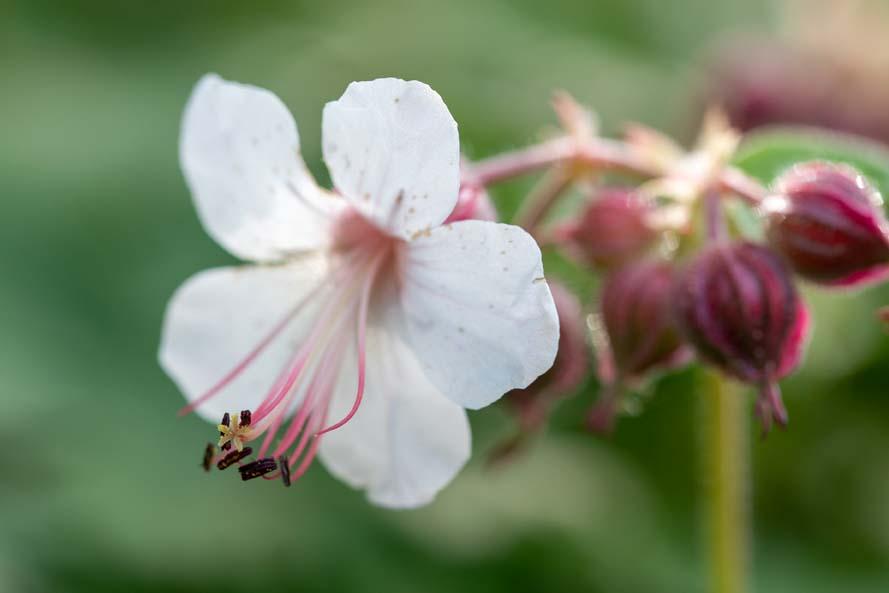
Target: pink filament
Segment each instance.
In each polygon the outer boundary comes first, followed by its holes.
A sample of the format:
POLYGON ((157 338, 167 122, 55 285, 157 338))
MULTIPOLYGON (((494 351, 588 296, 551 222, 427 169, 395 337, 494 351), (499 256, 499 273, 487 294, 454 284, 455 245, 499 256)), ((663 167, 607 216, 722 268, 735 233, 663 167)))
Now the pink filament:
MULTIPOLYGON (((313 348, 317 346, 320 333, 329 322, 335 311, 337 303, 335 299, 330 301, 319 317, 310 335, 303 344, 296 357, 293 367, 282 385, 276 384, 253 414, 254 422, 259 422, 278 406, 283 399, 288 395, 303 371, 313 348)), ((355 269, 363 262, 360 260, 352 262, 352 266, 344 266, 344 269, 355 269)), ((335 330, 339 330, 339 322, 335 330)))
POLYGON ((366 339, 369 304, 375 281, 384 262, 391 253, 387 247, 355 253, 288 311, 245 357, 223 376, 218 382, 183 409, 182 414, 192 411, 220 392, 247 369, 288 326, 310 300, 326 293, 323 289, 344 280, 345 286, 338 286, 331 299, 323 306, 311 330, 289 363, 284 366, 263 400, 253 412, 253 425, 257 427, 265 420, 264 427, 254 432, 253 440, 266 433, 257 458, 266 456, 287 416, 291 400, 298 393, 297 384, 310 379, 303 400, 280 442, 273 450, 272 457, 279 458, 293 446, 288 463, 290 468, 296 468, 291 478, 295 480, 307 471, 317 453, 321 436, 346 424, 355 416, 362 402, 366 383, 366 339), (357 324, 358 385, 351 410, 340 420, 324 429, 349 335, 343 328, 352 322, 357 324), (349 293, 356 288, 361 283, 357 302, 349 293), (317 366, 312 363, 315 355, 320 355, 317 366), (361 269, 370 262, 369 269, 361 269))
MULTIPOLYGON (((298 462, 311 438, 312 445, 300 465, 300 469, 290 479, 295 480, 304 474, 316 454, 320 439, 315 433, 325 420, 335 383, 340 359, 339 354, 345 346, 341 338, 325 360, 325 364, 320 374, 322 378, 318 380, 320 399, 319 401, 323 402, 321 410, 313 410, 313 403, 305 406, 307 417, 300 421, 295 420, 293 424, 303 428, 298 444, 289 457, 289 464, 291 468, 298 462)), ((279 457, 292 443, 292 439, 285 439, 275 452, 275 456, 279 457)))
POLYGON ((366 336, 367 316, 370 296, 375 279, 383 258, 380 255, 374 263, 366 279, 362 290, 359 310, 357 343, 358 357, 358 383, 356 396, 350 411, 341 420, 317 433, 317 437, 341 427, 352 419, 357 411, 362 401, 365 388, 366 374, 366 336))
POLYGON ((328 276, 293 307, 285 315, 259 342, 250 352, 215 384, 200 396, 179 411, 180 416, 190 413, 218 393, 235 379, 259 356, 309 302, 314 297, 332 280, 334 275, 328 276))
MULTIPOLYGON (((334 348, 325 352, 317 371, 308 388, 304 400, 300 406, 296 416, 293 420, 282 440, 274 452, 273 457, 280 457, 292 444, 313 415, 313 411, 319 392, 324 393, 332 382, 334 373, 336 353, 334 348)), ((281 418, 286 413, 282 409, 281 418)), ((293 456, 299 455, 298 450, 293 456)), ((266 448, 265 442, 262 451, 266 448)), ((265 453, 261 452, 260 457, 265 453)))

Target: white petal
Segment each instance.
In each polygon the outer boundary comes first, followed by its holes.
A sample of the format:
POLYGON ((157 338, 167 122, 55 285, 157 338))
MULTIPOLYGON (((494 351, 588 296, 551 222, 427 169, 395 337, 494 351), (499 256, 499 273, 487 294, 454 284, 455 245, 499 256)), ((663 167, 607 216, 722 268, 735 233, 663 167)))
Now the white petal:
POLYGON ((392 235, 407 238, 418 232, 437 226, 451 213, 456 203, 459 185, 459 141, 456 123, 439 95, 427 85, 419 82, 388 78, 350 84, 341 98, 326 105, 323 114, 323 153, 336 189, 362 213, 392 235))
MULTIPOLYGON (((412 508, 429 503, 444 486, 449 483, 469 458, 471 443, 468 421, 464 410, 439 393, 424 375, 413 353, 393 334, 378 328, 369 328, 367 344, 367 382, 363 401, 355 416, 346 425, 322 436, 319 456, 330 472, 353 487, 366 490, 370 502, 390 508, 412 508)), ((356 368, 354 350, 347 360, 331 407, 330 420, 335 421, 343 417, 354 401, 356 368)))
POLYGON ((488 405, 513 388, 524 388, 551 366, 557 351, 559 332, 558 318, 550 291, 544 279, 540 250, 535 242, 524 230, 514 226, 473 220, 443 226, 410 242, 403 272, 402 305, 404 310, 408 341, 418 356, 427 375, 444 394, 464 407, 476 409, 488 405))
MULTIPOLYGON (((293 308, 316 288, 326 268, 320 257, 307 257, 287 265, 230 267, 207 270, 192 277, 179 288, 168 305, 163 327, 159 357, 163 368, 179 387, 190 403, 211 388, 251 352, 293 308)), ((318 304, 311 301, 243 372, 220 392, 198 408, 197 413, 211 421, 218 422, 223 413, 255 408, 265 396, 286 364, 291 360, 299 343, 313 319, 318 304)))
POLYGON ((208 233, 232 254, 247 260, 272 261, 292 252, 324 246, 328 238, 328 220, 333 211, 342 206, 342 201, 319 189, 302 160, 296 124, 280 99, 267 90, 223 80, 215 75, 206 75, 197 84, 185 109, 180 140, 180 162, 202 222, 208 233))

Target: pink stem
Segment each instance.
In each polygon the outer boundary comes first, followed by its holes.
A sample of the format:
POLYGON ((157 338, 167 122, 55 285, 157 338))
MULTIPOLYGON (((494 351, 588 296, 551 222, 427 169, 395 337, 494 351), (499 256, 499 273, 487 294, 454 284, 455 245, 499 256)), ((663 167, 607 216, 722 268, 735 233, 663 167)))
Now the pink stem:
MULTIPOLYGON (((481 160, 467 167, 466 181, 486 186, 558 164, 566 164, 570 162, 597 170, 614 170, 644 177, 656 177, 664 173, 634 151, 631 145, 620 141, 603 138, 595 138, 581 145, 577 144, 572 138, 562 137, 525 148, 481 160)), ((735 194, 751 204, 757 204, 766 196, 766 189, 757 181, 735 167, 726 167, 721 176, 719 184, 721 189, 735 194)))
POLYGON ((562 167, 558 167, 551 170, 532 191, 526 201, 526 205, 516 217, 514 224, 524 228, 537 238, 539 225, 543 222, 547 213, 562 194, 572 185, 573 175, 562 167))
POLYGON ((469 167, 469 181, 485 186, 530 172, 548 167, 572 157, 576 151, 574 139, 561 138, 551 141, 495 156, 477 162, 469 167))

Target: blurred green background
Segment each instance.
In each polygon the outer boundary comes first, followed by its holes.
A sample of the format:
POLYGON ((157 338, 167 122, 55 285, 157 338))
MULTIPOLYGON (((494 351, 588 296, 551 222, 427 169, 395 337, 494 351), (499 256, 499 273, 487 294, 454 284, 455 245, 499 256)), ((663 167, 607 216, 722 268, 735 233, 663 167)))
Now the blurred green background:
MULTIPOLYGON (((349 82, 387 75, 424 80, 440 92, 459 123, 464 151, 476 158, 533 141, 554 121, 548 105, 551 90, 562 87, 598 109, 608 132, 631 118, 689 137, 705 54, 726 32, 770 28, 776 8, 763 0, 472 1, 384 0, 375 2, 235 1, 0 0, 0 273, 0 593, 289 591, 691 593, 704 590, 692 373, 667 377, 641 417, 624 421, 611 441, 592 437, 581 429, 583 413, 594 397, 594 385, 560 407, 551 428, 525 457, 495 472, 484 469, 484 454, 510 431, 510 418, 500 406, 472 414, 475 459, 431 507, 409 512, 378 510, 316 466, 294 489, 240 482, 230 474, 203 474, 197 465, 210 428, 196 417, 176 418, 182 398, 155 363, 160 321, 168 296, 192 272, 233 261, 201 231, 177 164, 179 117, 193 84, 205 71, 270 88, 285 100, 298 121, 309 166, 326 180, 319 153, 320 115, 324 102, 338 97, 349 82)), ((889 590, 889 339, 873 322, 873 309, 889 301, 886 287, 853 294, 809 293, 816 313, 816 334, 802 371, 785 383, 792 428, 754 445, 755 581, 759 592, 877 592, 889 590)), ((528 185, 520 181, 494 192, 502 213, 511 213, 528 185)))

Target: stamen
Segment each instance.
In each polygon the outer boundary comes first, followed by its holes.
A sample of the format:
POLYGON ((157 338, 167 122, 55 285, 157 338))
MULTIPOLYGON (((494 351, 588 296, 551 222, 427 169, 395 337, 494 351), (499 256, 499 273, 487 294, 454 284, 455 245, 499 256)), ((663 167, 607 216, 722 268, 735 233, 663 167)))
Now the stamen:
MULTIPOLYGON (((320 377, 328 375, 336 370, 336 366, 329 361, 331 345, 327 344, 320 351, 320 360, 297 413, 286 433, 272 457, 277 457, 289 448, 297 437, 310 416, 314 406, 316 389, 320 377)), ((280 403, 273 404, 280 409, 271 423, 267 428, 267 434, 259 453, 260 457, 265 456, 285 417, 289 405, 289 401, 296 391, 289 391, 286 398, 280 397, 285 393, 284 389, 291 389, 288 385, 280 386, 280 380, 269 396, 278 389, 275 401, 280 403)), ((302 373, 309 364, 308 353, 296 355, 303 358, 295 363, 293 373, 302 373)), ((334 324, 331 334, 337 335, 348 316, 343 314, 334 324)), ((295 385, 295 381, 284 380, 290 385, 295 385)), ((336 345, 334 351, 341 349, 341 345, 336 345)), ((318 356, 318 348, 314 353, 318 356)))
POLYGON ((252 448, 246 446, 243 450, 237 451, 233 451, 224 456, 222 459, 218 461, 217 466, 218 470, 223 470, 229 467, 235 463, 252 454, 252 448))
POLYGON ((209 472, 211 467, 212 461, 216 454, 216 450, 215 446, 211 443, 207 443, 205 448, 202 462, 202 466, 205 472, 209 472))
POLYGON ((272 458, 262 458, 247 464, 239 468, 242 480, 247 481, 264 475, 276 470, 277 468, 277 462, 272 458))
POLYGON ((309 468, 316 455, 319 444, 321 439, 317 437, 312 439, 312 444, 301 463, 292 476, 293 480, 299 479, 309 468))
MULTIPOLYGON (((331 298, 326 298, 312 327, 291 360, 282 370, 264 399, 256 408, 238 413, 225 413, 219 426, 221 458, 211 444, 205 452, 204 467, 208 469, 215 461, 219 470, 240 462, 254 452, 244 444, 267 432, 257 460, 242 465, 239 469, 243 481, 257 478, 276 479, 280 476, 286 487, 306 472, 317 453, 321 435, 344 425, 354 416, 360 406, 365 388, 367 322, 370 297, 378 274, 389 253, 387 248, 349 258, 323 285, 329 285, 331 278, 342 277, 345 281, 338 284, 331 298), (357 391, 351 410, 338 422, 326 428, 329 409, 345 349, 352 334, 345 328, 356 323, 358 364, 357 391), (265 455, 292 407, 291 401, 301 394, 303 398, 295 418, 269 458, 265 455)), ((308 299, 318 293, 317 288, 310 297, 305 298, 231 371, 209 391, 194 401, 185 411, 190 411, 220 390, 243 371, 281 331, 308 299)))
POLYGON ((281 472, 281 477, 282 481, 287 488, 291 485, 291 477, 289 463, 287 455, 282 455, 279 459, 279 464, 281 472))
MULTIPOLYGON (((273 455, 278 457, 285 453, 295 442, 298 442, 288 456, 289 464, 291 468, 299 461, 310 441, 317 441, 316 434, 326 421, 329 406, 336 382, 341 360, 339 355, 346 346, 347 335, 340 335, 335 343, 331 345, 330 350, 325 352, 320 366, 298 415, 289 428, 286 436, 279 444, 273 455)), ((314 455, 309 453, 309 462, 314 455)))
POLYGON ((316 433, 316 437, 337 429, 349 422, 357 412, 363 398, 365 388, 366 368, 366 336, 367 316, 371 291, 379 269, 385 257, 386 252, 382 252, 373 263, 363 286, 359 308, 357 348, 358 352, 358 383, 356 396, 351 409, 340 421, 316 433))
POLYGON ((191 412, 218 393, 232 381, 238 377, 271 343, 289 324, 303 308, 309 302, 339 274, 330 274, 292 308, 284 316, 259 342, 250 352, 216 383, 200 396, 179 411, 179 415, 185 415, 191 412))

